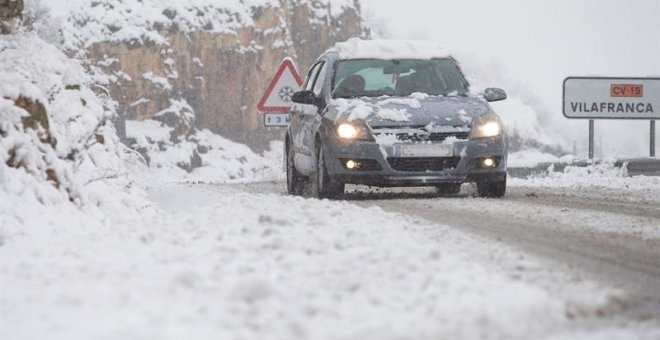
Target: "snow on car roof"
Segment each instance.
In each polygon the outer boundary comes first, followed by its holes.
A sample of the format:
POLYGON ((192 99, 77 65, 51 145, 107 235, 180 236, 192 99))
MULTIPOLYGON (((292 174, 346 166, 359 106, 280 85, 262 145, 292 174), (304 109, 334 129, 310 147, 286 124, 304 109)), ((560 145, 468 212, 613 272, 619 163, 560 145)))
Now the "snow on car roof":
POLYGON ((443 58, 450 57, 449 51, 441 46, 437 43, 429 41, 407 40, 364 40, 357 38, 353 38, 344 42, 338 43, 327 52, 335 52, 339 54, 340 59, 420 59, 443 58))

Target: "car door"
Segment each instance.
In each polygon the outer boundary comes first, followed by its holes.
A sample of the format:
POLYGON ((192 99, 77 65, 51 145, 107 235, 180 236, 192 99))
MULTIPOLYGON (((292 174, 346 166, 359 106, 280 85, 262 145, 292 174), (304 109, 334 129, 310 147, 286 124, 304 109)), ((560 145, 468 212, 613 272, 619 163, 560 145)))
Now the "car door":
POLYGON ((317 99, 317 103, 313 105, 303 105, 302 123, 303 137, 303 144, 305 148, 305 153, 315 159, 315 140, 316 128, 321 118, 320 114, 323 110, 325 105, 322 95, 323 86, 324 86, 327 74, 328 64, 326 61, 322 61, 317 64, 319 66, 319 71, 311 90, 317 99))
MULTIPOLYGON (((315 105, 311 105, 298 103, 293 103, 291 111, 292 116, 290 122, 292 143, 295 151, 294 161, 297 169, 305 174, 314 170, 314 161, 310 146, 308 145, 310 132, 309 130, 310 124, 309 120, 311 112, 318 109, 315 105)), ((321 62, 313 65, 308 74, 303 90, 308 91, 313 91, 316 79, 322 66, 321 62)))

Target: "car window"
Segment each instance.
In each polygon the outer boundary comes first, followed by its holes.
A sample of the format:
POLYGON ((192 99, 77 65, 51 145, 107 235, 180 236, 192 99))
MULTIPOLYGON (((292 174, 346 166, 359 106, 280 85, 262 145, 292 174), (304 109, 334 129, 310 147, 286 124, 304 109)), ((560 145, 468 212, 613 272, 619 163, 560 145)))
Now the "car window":
POLYGON ((318 64, 314 65, 308 74, 308 76, 306 80, 305 87, 304 87, 306 91, 310 91, 313 89, 316 77, 317 77, 320 66, 321 68, 321 63, 316 63, 318 64))
POLYGON ((411 59, 393 60, 371 59, 344 60, 339 63, 333 81, 333 96, 337 98, 376 97, 385 95, 392 96, 407 96, 416 92, 425 93, 431 95, 446 95, 454 93, 461 95, 468 93, 469 86, 455 61, 449 58, 445 59, 411 59))
POLYGON ((325 82, 327 71, 327 63, 323 62, 323 65, 317 77, 313 90, 314 93, 317 97, 321 95, 321 92, 323 88, 323 86, 325 82))
MULTIPOLYGON (((393 89, 393 75, 389 74, 384 74, 382 68, 370 68, 359 71, 355 74, 362 76, 365 80, 365 91, 376 91, 380 89, 386 89, 390 88, 393 89)), ((399 77, 404 77, 413 73, 411 72, 409 73, 403 73, 399 74, 399 77)))

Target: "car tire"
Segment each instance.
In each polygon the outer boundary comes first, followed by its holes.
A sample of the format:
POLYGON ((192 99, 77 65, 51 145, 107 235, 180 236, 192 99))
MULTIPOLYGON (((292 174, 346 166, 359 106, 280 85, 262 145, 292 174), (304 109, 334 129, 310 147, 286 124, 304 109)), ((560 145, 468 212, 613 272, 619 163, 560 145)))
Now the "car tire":
POLYGON ((448 196, 457 195, 460 191, 462 183, 444 183, 436 186, 436 190, 439 195, 442 196, 448 196))
POLYGON ((477 191, 479 196, 485 198, 500 198, 504 196, 506 192, 507 180, 505 175, 504 178, 499 180, 483 181, 477 181, 477 191))
POLYGON ((345 189, 345 184, 342 182, 332 178, 328 175, 324 150, 322 146, 317 147, 317 161, 316 172, 312 184, 312 192, 315 197, 322 199, 322 198, 335 199, 340 198, 343 196, 345 189))
POLYGON ((294 152, 289 144, 286 151, 287 153, 287 162, 286 166, 287 174, 287 190, 288 194, 292 195, 301 196, 303 195, 307 186, 308 179, 298 172, 295 166, 294 158, 294 152))

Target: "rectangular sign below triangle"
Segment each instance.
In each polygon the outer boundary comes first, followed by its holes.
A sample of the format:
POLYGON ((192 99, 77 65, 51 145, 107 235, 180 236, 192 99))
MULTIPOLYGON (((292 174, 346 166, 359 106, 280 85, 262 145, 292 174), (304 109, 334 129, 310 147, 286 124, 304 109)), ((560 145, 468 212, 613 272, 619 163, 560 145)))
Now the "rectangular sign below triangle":
POLYGON ((293 94, 301 89, 303 82, 293 62, 290 58, 285 58, 280 65, 274 77, 269 84, 257 107, 260 112, 288 112, 292 103, 290 98, 293 94))
POLYGON ((289 122, 289 113, 264 113, 264 125, 268 127, 284 127, 288 126, 289 122))

